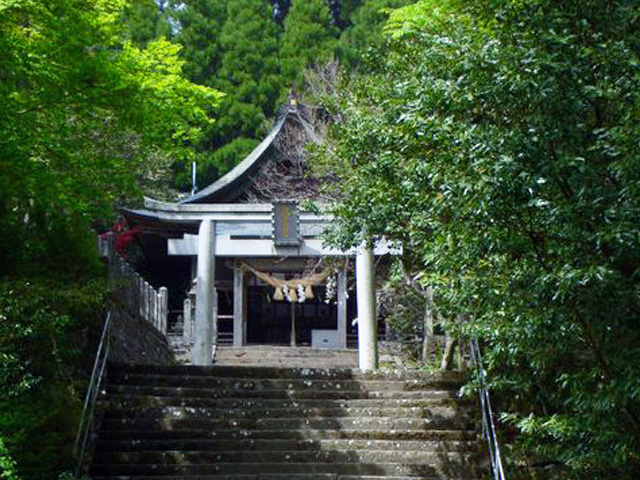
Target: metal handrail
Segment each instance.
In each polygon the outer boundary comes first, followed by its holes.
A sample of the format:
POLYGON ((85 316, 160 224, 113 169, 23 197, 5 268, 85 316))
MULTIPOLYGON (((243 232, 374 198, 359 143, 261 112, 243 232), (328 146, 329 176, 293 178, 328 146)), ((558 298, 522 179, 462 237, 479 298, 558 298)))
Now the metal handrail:
POLYGON ((472 339, 470 343, 470 356, 478 375, 478 378, 480 383, 478 393, 479 393, 482 415, 482 431, 487 441, 493 476, 494 480, 506 480, 505 476, 501 452, 496 430, 489 392, 486 372, 483 366, 481 353, 476 339, 472 339))
POLYGON ((109 353, 110 342, 108 333, 112 314, 109 312, 106 318, 98 348, 96 354, 91 377, 85 398, 83 410, 74 446, 74 454, 78 461, 76 473, 79 478, 83 472, 87 447, 89 439, 94 430, 94 416, 95 406, 100 392, 100 388, 106 367, 109 353))

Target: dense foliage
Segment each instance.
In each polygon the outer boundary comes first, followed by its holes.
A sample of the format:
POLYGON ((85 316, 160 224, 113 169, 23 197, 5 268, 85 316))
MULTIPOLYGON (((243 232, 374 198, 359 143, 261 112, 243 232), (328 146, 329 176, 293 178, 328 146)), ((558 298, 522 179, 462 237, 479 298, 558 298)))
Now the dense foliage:
POLYGON ((93 332, 98 332, 104 298, 104 287, 99 279, 73 283, 58 276, 55 282, 39 279, 4 281, 0 284, 0 400, 0 440, 5 437, 7 450, 16 461, 17 466, 3 465, 0 460, 0 477, 13 469, 20 473, 21 478, 52 478, 69 469, 84 389, 83 370, 90 368, 91 355, 86 353, 96 350, 93 332))
POLYGON ((333 110, 340 122, 327 146, 326 166, 342 178, 335 186, 341 201, 332 207, 338 222, 331 241, 342 246, 358 245, 362 240, 383 235, 404 243, 404 263, 410 277, 435 288, 437 308, 448 320, 463 312, 471 318, 468 325, 449 324, 447 329, 482 338, 495 392, 501 393, 503 420, 521 433, 521 462, 545 462, 554 478, 638 478, 640 467, 640 367, 635 359, 640 352, 640 269, 640 121, 640 10, 636 1, 578 1, 502 0, 491 2, 425 0, 393 12, 389 29, 394 41, 369 58, 368 73, 353 78, 333 110))
POLYGON ((218 120, 207 141, 200 144, 202 152, 201 158, 208 157, 200 170, 201 184, 206 185, 231 169, 242 158, 256 146, 259 137, 264 128, 265 119, 273 117, 281 91, 281 81, 279 73, 277 27, 270 17, 271 9, 263 0, 238 0, 227 4, 226 20, 219 31, 219 44, 221 51, 219 67, 211 81, 215 87, 227 93, 217 113, 218 120), (216 167, 212 172, 206 168, 216 167))
POLYGON ((293 0, 292 4, 284 23, 281 54, 282 74, 285 82, 289 85, 301 86, 304 66, 321 65, 330 60, 335 53, 338 30, 332 23, 331 13, 325 0, 293 0))
MULTIPOLYGON (((152 38, 165 35, 183 46, 181 55, 186 60, 185 71, 192 82, 219 89, 226 94, 215 116, 219 122, 204 132, 203 138, 196 146, 198 188, 202 188, 232 168, 253 149, 265 134, 294 85, 303 96, 307 87, 303 73, 305 68, 319 66, 336 59, 354 69, 360 61, 359 49, 365 49, 367 45, 382 42, 381 28, 388 14, 385 8, 409 4, 412 0, 206 0, 167 1, 155 0, 135 0, 126 15, 132 40, 143 46, 152 38)), ((176 186, 183 192, 191 189, 190 163, 177 158, 173 165, 176 186)))
POLYGON ((190 145, 198 140, 202 126, 210 124, 210 112, 221 95, 215 90, 190 83, 183 76, 178 47, 163 39, 151 40, 142 49, 127 41, 122 20, 127 2, 107 0, 6 1, 0 2, 0 444, 0 476, 14 478, 17 472, 24 478, 49 478, 68 464, 79 394, 74 380, 85 361, 76 347, 88 347, 86 329, 100 318, 104 293, 92 226, 109 222, 119 205, 166 178, 167 158, 192 158, 190 145))

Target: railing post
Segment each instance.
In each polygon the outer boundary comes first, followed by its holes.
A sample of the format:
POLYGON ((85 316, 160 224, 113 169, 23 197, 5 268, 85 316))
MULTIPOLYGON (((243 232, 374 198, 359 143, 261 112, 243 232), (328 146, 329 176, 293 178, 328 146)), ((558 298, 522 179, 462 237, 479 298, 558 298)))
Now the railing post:
POLYGON ((130 276, 128 280, 128 284, 130 292, 129 309, 129 313, 132 315, 136 315, 137 311, 139 307, 137 286, 136 275, 135 271, 130 267, 130 276))
POLYGON ((144 318, 145 308, 146 308, 145 297, 144 283, 142 279, 139 275, 136 275, 135 280, 135 286, 137 298, 138 308, 138 314, 139 318, 144 318))
POLYGON ((105 255, 107 259, 107 278, 108 284, 112 287, 115 282, 114 261, 116 257, 115 244, 115 234, 112 232, 108 232, 106 235, 105 247, 106 247, 105 255))
POLYGON ((145 282, 142 278, 141 281, 141 295, 142 309, 142 313, 141 317, 145 320, 149 319, 148 318, 149 303, 148 296, 148 290, 146 280, 145 282))
POLYGON ((161 287, 159 290, 159 317, 160 331, 165 334, 167 333, 168 323, 168 289, 165 287, 161 287))
POLYGON ((153 324, 153 297, 156 295, 151 286, 148 282, 145 282, 146 294, 147 305, 146 318, 147 321, 153 324))
POLYGON ((131 316, 143 319, 151 324, 164 334, 168 332, 168 291, 166 287, 162 287, 157 291, 134 270, 125 259, 118 254, 115 249, 115 235, 112 231, 98 238, 98 247, 100 255, 107 258, 107 273, 109 285, 113 287, 118 287, 117 292, 122 307, 131 316))

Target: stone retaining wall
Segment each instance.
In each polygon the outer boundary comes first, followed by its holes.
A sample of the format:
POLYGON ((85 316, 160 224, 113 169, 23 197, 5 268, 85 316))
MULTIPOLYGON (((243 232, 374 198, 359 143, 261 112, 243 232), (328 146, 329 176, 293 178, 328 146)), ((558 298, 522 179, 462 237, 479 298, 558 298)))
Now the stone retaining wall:
POLYGON ((166 337, 147 321, 133 316, 121 310, 113 310, 113 316, 110 328, 110 344, 109 361, 132 365, 171 365, 175 363, 173 352, 168 343, 166 337))

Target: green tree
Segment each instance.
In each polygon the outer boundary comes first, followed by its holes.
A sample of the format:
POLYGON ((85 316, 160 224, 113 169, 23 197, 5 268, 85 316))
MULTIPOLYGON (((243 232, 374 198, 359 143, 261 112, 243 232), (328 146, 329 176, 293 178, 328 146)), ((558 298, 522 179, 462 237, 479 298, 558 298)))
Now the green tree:
POLYGON ((339 20, 338 24, 342 31, 351 24, 351 16, 355 10, 356 10, 364 3, 368 0, 333 0, 333 3, 336 3, 339 11, 339 20))
POLYGON ((309 65, 321 65, 329 60, 334 56, 337 44, 338 30, 332 23, 331 14, 325 0, 293 0, 287 16, 284 22, 284 32, 282 37, 281 56, 281 70, 284 81, 292 85, 302 86, 302 70, 309 65))
MULTIPOLYGON (((223 103, 239 103, 256 108, 255 119, 250 125, 230 125, 234 130, 240 126, 243 134, 255 134, 264 118, 274 115, 281 88, 279 71, 277 29, 271 18, 271 7, 263 0, 239 0, 227 4, 227 19, 220 32, 220 43, 223 51, 221 65, 217 75, 217 87, 229 94, 223 103)), ((223 114, 218 128, 224 129, 224 116, 223 114)))
MULTIPOLYGON (((122 22, 126 1, 100 0, 0 1, 0 245, 0 438, 14 460, 21 478, 51 479, 69 464, 78 403, 75 376, 86 358, 78 351, 83 331, 99 317, 105 291, 95 245, 95 234, 90 227, 111 221, 118 205, 137 199, 145 182, 158 165, 150 164, 148 158, 162 151, 162 158, 188 159, 194 155, 189 145, 198 141, 202 126, 210 124, 210 110, 220 98, 218 91, 189 83, 183 76, 178 47, 164 40, 151 41, 142 49, 123 39, 128 35, 122 22)), ((0 452, 6 475, 12 475, 6 451, 0 452)))
MULTIPOLYGON (((280 93, 278 29, 272 18, 272 10, 269 3, 263 0, 189 2, 183 12, 178 12, 182 28, 178 41, 185 46, 189 73, 193 81, 214 87, 224 92, 225 97, 216 113, 217 123, 207 130, 198 146, 198 185, 202 187, 226 172, 251 151, 264 131, 265 120, 273 116, 280 93), (203 44, 208 42, 208 46, 203 51, 203 44)), ((177 164, 176 168, 178 185, 183 189, 188 187, 190 181, 189 170, 185 164, 177 164)))
POLYGON ((220 66, 221 52, 219 41, 220 31, 226 18, 226 0, 189 0, 184 3, 184 7, 175 13, 179 26, 179 32, 175 38, 176 42, 183 46, 181 55, 186 61, 184 69, 187 76, 190 80, 200 85, 213 86, 216 74, 220 66))
POLYGON ((340 56, 344 61, 352 63, 357 63, 359 55, 365 51, 370 47, 378 45, 384 41, 383 30, 391 10, 397 8, 404 6, 416 0, 369 0, 363 2, 356 8, 351 7, 348 18, 349 21, 348 26, 341 34, 341 49, 340 56))
POLYGON ((124 10, 124 17, 129 29, 131 40, 136 44, 143 47, 149 42, 157 39, 161 37, 171 38, 173 33, 170 21, 168 5, 163 4, 159 5, 153 0, 133 0, 128 4, 124 10))
POLYGON ((9 454, 7 450, 1 436, 0 438, 0 478, 8 480, 19 480, 16 473, 15 468, 15 463, 9 454))
POLYGON ((266 119, 274 115, 278 98, 282 87, 279 73, 277 28, 271 17, 271 9, 268 3, 263 0, 239 0, 227 3, 227 18, 220 32, 221 62, 215 81, 216 88, 226 93, 219 110, 219 120, 216 124, 215 133, 204 146, 208 150, 216 150, 211 156, 211 166, 204 164, 200 178, 205 186, 220 175, 225 173, 249 153, 258 142, 256 139, 264 133, 263 125, 266 119))
POLYGON ((530 462, 545 461, 555 478, 637 478, 640 471, 640 369, 634 359, 640 352, 638 287, 640 262, 640 156, 638 151, 640 94, 640 33, 636 2, 520 1, 473 2, 424 0, 390 14, 393 39, 384 55, 369 58, 371 74, 353 78, 347 95, 334 105, 336 117, 344 119, 336 128, 328 167, 342 176, 334 185, 341 200, 332 210, 337 219, 332 242, 344 247, 357 245, 364 239, 383 235, 403 242, 406 261, 423 284, 435 287, 439 310, 448 319, 464 312, 471 320, 469 324, 447 326, 461 335, 477 335, 483 340, 494 389, 502 395, 503 418, 519 430, 522 452, 530 462))
POLYGON ((0 185, 4 193, 0 205, 2 273, 25 268, 39 257, 46 261, 59 259, 65 264, 70 253, 65 236, 83 236, 85 231, 76 222, 88 222, 111 211, 113 201, 125 192, 135 192, 138 179, 144 176, 146 153, 153 149, 162 149, 178 158, 192 156, 188 144, 198 139, 200 127, 208 122, 208 111, 220 97, 215 91, 188 83, 182 76, 177 47, 163 40, 152 42, 143 50, 121 40, 123 33, 116 17, 124 4, 97 0, 90 3, 95 12, 89 12, 77 2, 62 0, 45 4, 38 2, 5 4, 0 21, 0 41, 2 69, 0 87, 0 124, 4 145, 0 154, 0 185))

